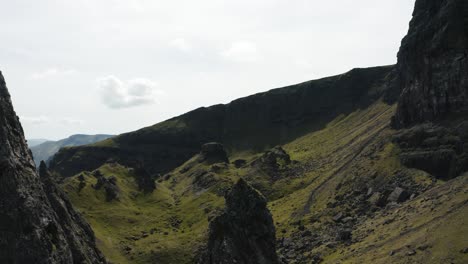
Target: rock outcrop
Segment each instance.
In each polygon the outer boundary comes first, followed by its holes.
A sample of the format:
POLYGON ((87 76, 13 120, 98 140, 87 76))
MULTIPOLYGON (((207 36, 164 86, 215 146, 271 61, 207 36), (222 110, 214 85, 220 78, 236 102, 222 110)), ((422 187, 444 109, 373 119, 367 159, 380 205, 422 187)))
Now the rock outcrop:
POLYGON ((117 184, 117 180, 115 176, 106 177, 102 176, 101 176, 97 178, 97 182, 94 186, 95 189, 98 190, 104 189, 106 196, 106 201, 110 202, 111 201, 115 200, 119 200, 120 192, 120 190, 117 184))
POLYGON ((241 178, 233 187, 229 194, 226 195, 226 207, 223 213, 212 220, 210 224, 208 244, 205 252, 198 263, 207 264, 229 264, 233 263, 242 264, 273 264, 278 263, 278 258, 276 253, 275 236, 275 229, 271 215, 266 206, 266 199, 256 190, 243 180, 241 178))
POLYGON ((402 89, 393 126, 402 127, 425 121, 432 121, 447 114, 468 114, 468 0, 417 0, 408 34, 403 40, 398 56, 397 70, 399 74, 399 83, 402 89))
POLYGON ((156 188, 156 186, 154 178, 148 173, 144 167, 144 166, 139 165, 138 167, 137 165, 134 171, 135 173, 135 178, 138 185, 139 190, 145 193, 152 193, 156 188))
POLYGON ((106 261, 96 247, 93 233, 89 227, 81 218, 61 192, 59 192, 48 176, 42 182, 37 172, 25 140, 23 130, 13 108, 11 100, 3 77, 0 72, 0 263, 16 263, 23 264, 36 263, 40 264, 69 263, 105 263, 106 261))
POLYGON ((50 162, 49 169, 65 177, 69 177, 81 172, 96 170, 110 159, 124 166, 134 167, 135 162, 142 162, 151 175, 165 174, 184 163, 198 153, 202 144, 209 142, 220 142, 227 151, 262 151, 272 146, 284 144, 307 133, 320 129, 340 115, 346 115, 358 109, 364 109, 388 91, 387 79, 394 66, 386 66, 362 69, 354 69, 344 74, 306 82, 242 98, 225 105, 218 105, 200 108, 152 126, 118 136, 108 140, 105 144, 99 144, 76 147, 62 148, 50 162))
POLYGON ((450 127, 444 127, 437 125, 428 123, 414 126, 408 129, 403 129, 394 137, 394 141, 399 144, 402 151, 400 155, 401 162, 408 167, 423 170, 440 179, 450 179, 455 177, 468 170, 468 121, 465 121, 450 127))
POLYGON ((207 143, 203 145, 202 146, 201 151, 199 155, 199 162, 203 162, 211 164, 216 163, 224 162, 228 163, 229 162, 226 151, 225 150, 223 145, 219 143, 213 142, 209 143, 207 143))

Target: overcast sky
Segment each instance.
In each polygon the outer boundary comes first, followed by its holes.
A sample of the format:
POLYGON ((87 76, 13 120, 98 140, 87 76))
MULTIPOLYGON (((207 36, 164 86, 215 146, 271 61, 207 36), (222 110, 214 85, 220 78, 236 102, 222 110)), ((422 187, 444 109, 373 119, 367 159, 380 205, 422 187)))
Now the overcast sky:
POLYGON ((16 111, 21 119, 27 138, 59 139, 78 133, 94 134, 99 133, 119 134, 154 124, 198 107, 229 102, 237 98, 283 86, 345 72, 353 68, 394 64, 402 36, 406 35, 415 0, 219 0, 15 0, 0 0, 0 68, 6 79, 16 111))

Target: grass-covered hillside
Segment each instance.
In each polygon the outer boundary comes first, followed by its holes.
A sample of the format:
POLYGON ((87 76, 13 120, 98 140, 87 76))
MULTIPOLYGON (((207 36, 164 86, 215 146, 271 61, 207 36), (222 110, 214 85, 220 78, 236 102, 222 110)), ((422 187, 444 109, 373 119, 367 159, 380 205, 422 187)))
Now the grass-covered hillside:
MULTIPOLYGON (((230 163, 201 161, 196 153, 180 165, 157 178, 156 187, 152 193, 140 191, 135 170, 112 159, 95 169, 78 173, 74 176, 65 179, 62 185, 74 204, 84 215, 95 231, 99 247, 112 263, 193 263, 199 249, 206 241, 209 220, 223 208, 223 195, 238 178, 242 177, 267 197, 276 227, 278 253, 284 263, 308 263, 321 260, 327 263, 356 263, 360 262, 393 263, 423 263, 429 255, 436 263, 466 263, 468 255, 464 254, 467 232, 465 220, 468 197, 466 186, 467 175, 448 181, 438 180, 424 171, 407 168, 400 163, 400 147, 392 141, 396 132, 389 125, 396 107, 378 98, 373 104, 337 116, 323 125, 267 151, 229 150, 230 163), (96 187, 99 177, 112 180, 112 188, 96 187)), ((117 141, 106 140, 95 146, 118 146, 117 141)), ((172 120, 147 129, 173 129, 165 126, 172 120)), ((176 128, 183 129, 183 125, 175 123, 176 128)))
POLYGON ((102 134, 94 135, 88 135, 76 134, 78 135, 73 135, 67 138, 56 141, 49 141, 45 140, 42 143, 34 145, 28 144, 33 154, 33 159, 38 167, 40 163, 42 161, 48 162, 61 148, 65 147, 74 146, 78 146, 95 143, 109 138, 113 137, 113 135, 106 135, 102 134))
POLYGON ((163 174, 180 165, 198 152, 202 144, 212 141, 221 142, 232 153, 244 151, 262 151, 280 144, 284 144, 298 137, 320 129, 339 116, 349 114, 359 109, 365 109, 377 99, 388 93, 393 66, 356 69, 344 74, 307 82, 254 95, 236 100, 226 105, 217 105, 206 108, 201 108, 149 127, 88 146, 66 148, 61 150, 50 163, 50 168, 64 176, 71 176, 83 170, 94 170, 110 159, 129 166, 142 163, 151 174, 163 174))

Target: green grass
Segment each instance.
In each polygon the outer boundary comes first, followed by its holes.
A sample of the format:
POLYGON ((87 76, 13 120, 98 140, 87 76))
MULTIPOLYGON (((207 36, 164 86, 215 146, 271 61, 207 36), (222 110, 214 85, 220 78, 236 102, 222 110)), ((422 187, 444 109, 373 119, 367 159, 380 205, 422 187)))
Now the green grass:
MULTIPOLYGON (((329 208, 326 204, 335 201, 336 196, 352 192, 355 183, 380 182, 390 181, 397 173, 404 173, 415 182, 423 186, 430 186, 432 182, 425 172, 404 168, 398 160, 399 148, 390 141, 394 132, 388 125, 396 107, 379 101, 365 109, 358 110, 348 115, 340 115, 324 128, 296 139, 283 146, 296 163, 288 166, 280 179, 274 180, 265 172, 250 166, 238 169, 231 165, 217 173, 213 173, 214 184, 205 190, 194 184, 192 173, 198 170, 210 171, 212 166, 197 162, 195 157, 172 171, 167 179, 158 181, 155 192, 145 195, 138 192, 132 171, 124 166, 107 164, 98 169, 107 177, 116 175, 121 193, 120 201, 105 202, 104 190, 96 191, 90 186, 97 181, 92 175, 85 173, 86 186, 78 193, 78 176, 67 179, 63 185, 75 206, 82 212, 93 228, 98 239, 98 246, 112 263, 192 263, 197 248, 205 241, 209 218, 224 207, 223 191, 231 186, 239 177, 243 177, 267 196, 276 227, 278 237, 289 237, 296 229, 295 223, 300 221, 309 229, 321 232, 334 214, 348 206, 329 208), (131 236, 139 236, 154 229, 154 234, 132 241, 131 236), (171 219, 180 219, 179 227, 171 226, 171 219), (130 253, 126 254, 124 247, 132 247, 130 253), (182 168, 191 167, 182 174, 182 168), (319 219, 311 223, 310 218, 319 219)), ((414 244, 425 239, 433 245, 434 256, 439 260, 446 258, 448 253, 457 251, 448 248, 440 238, 448 237, 455 249, 462 246, 463 234, 467 234, 466 225, 460 226, 466 213, 466 206, 450 215, 445 225, 438 219, 439 215, 425 211, 411 212, 410 208, 423 198, 419 198, 404 205, 406 209, 386 215, 377 215, 375 220, 368 218, 359 225, 355 232, 356 237, 362 236, 361 240, 349 247, 335 250, 322 246, 309 253, 320 252, 330 264, 339 261, 355 263, 361 260, 372 262, 382 259, 389 261, 388 252, 395 249, 402 253, 406 243, 414 244), (412 227, 416 230, 408 236, 400 236, 405 220, 397 221, 389 226, 379 224, 392 217, 401 217, 403 212, 411 215, 412 227), (387 238, 382 241, 378 238, 381 233, 387 238), (435 237, 428 238, 427 228, 435 237), (368 234, 368 229, 376 229, 368 234)), ((231 161, 240 158, 251 162, 262 154, 248 151, 230 153, 231 161)), ((450 203, 440 213, 467 198, 466 194, 451 198, 450 203)), ((184 124, 163 124, 159 126, 178 127, 184 124)), ((457 260, 464 256, 453 253, 457 260)), ((444 188, 442 182, 435 185, 444 188)), ((99 143, 112 145, 112 142, 99 143)))

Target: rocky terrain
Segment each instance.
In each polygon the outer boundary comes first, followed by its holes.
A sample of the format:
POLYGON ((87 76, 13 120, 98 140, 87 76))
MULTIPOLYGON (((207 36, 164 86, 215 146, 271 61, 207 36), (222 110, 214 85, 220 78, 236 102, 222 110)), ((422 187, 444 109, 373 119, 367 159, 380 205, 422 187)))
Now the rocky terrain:
MULTIPOLYGON (((19 135, 13 145, 22 147, 6 156, 16 162, 25 157, 18 171, 25 171, 35 190, 30 209, 35 213, 37 201, 44 200, 45 213, 63 215, 59 233, 72 256, 90 256, 81 252, 94 252, 92 233, 69 203, 67 197, 89 223, 97 237, 98 247, 112 263, 444 263, 468 263, 468 253, 466 216, 468 212, 468 135, 467 90, 468 8, 465 0, 417 0, 407 36, 403 39, 397 65, 352 70, 344 74, 281 88, 239 99, 227 104, 198 109, 155 125, 89 145, 61 149, 51 161, 49 171, 42 165, 39 183, 22 137, 17 119, 5 119, 2 128, 13 126, 5 136, 19 135), (54 178, 59 180, 60 186, 54 185, 54 178), (75 230, 71 235, 61 230, 75 230)), ((2 212, 24 207, 2 203, 2 212)), ((19 196, 9 187, 3 194, 6 198, 19 196)), ((39 225, 38 218, 25 218, 39 225)))
POLYGON ((200 260, 204 263, 251 263, 260 263, 265 260, 270 263, 352 263, 363 262, 390 263, 464 263, 468 260, 466 238, 468 231, 463 216, 467 214, 466 172, 468 168, 467 151, 466 78, 467 20, 468 14, 465 1, 451 0, 443 1, 417 0, 408 34, 402 42, 397 65, 353 70, 344 74, 273 90, 234 101, 229 104, 201 108, 159 124, 91 145, 64 149, 50 162, 53 173, 63 177, 63 188, 89 221, 103 243, 101 247, 107 256, 118 263, 192 263, 200 260), (118 189, 119 199, 108 200, 106 190, 91 188, 103 180, 95 176, 97 171, 118 189), (155 184, 151 192, 142 193, 136 168, 144 169, 155 184), (258 231, 250 226, 257 221, 261 221, 258 231), (267 249, 276 247, 276 254, 265 253, 267 249), (257 237, 265 237, 259 244, 257 237))
POLYGON ((62 149, 50 162, 50 168, 64 176, 71 176, 83 170, 94 170, 110 159, 125 165, 143 164, 150 174, 164 174, 177 167, 199 152, 201 145, 210 142, 221 142, 227 150, 232 152, 249 151, 260 151, 289 141, 302 135, 321 128, 341 114, 348 114, 360 108, 365 108, 388 90, 385 82, 394 67, 386 66, 364 69, 355 69, 345 74, 313 81, 254 95, 236 100, 226 105, 216 105, 211 107, 198 109, 155 125, 109 139, 92 145, 62 149))
POLYGON ((96 247, 95 238, 92 229, 73 208, 65 195, 57 187, 46 171, 45 167, 41 166, 41 178, 37 173, 18 118, 13 109, 11 100, 3 77, 0 72, 0 189, 0 263, 106 263, 105 259, 96 247))
POLYGON ((257 191, 250 186, 241 178, 232 188, 225 198, 226 202, 225 209, 223 213, 212 220, 209 227, 209 236, 205 255, 201 257, 199 263, 240 263, 263 264, 273 264, 278 263, 278 258, 276 252, 275 228, 273 222, 272 216, 266 207, 267 203, 265 198, 257 191))

